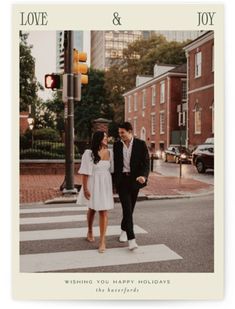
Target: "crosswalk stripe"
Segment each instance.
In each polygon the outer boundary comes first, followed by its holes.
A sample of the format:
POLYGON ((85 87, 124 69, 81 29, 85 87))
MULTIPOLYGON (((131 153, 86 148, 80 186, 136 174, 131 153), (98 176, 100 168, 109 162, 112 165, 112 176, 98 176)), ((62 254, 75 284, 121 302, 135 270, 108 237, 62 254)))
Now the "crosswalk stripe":
MULTIPOLYGON (((77 238, 86 237, 87 233, 87 226, 82 228, 60 229, 48 230, 26 231, 24 231, 20 232, 20 240, 23 241, 46 240, 52 239, 56 239, 77 238)), ((114 235, 119 235, 121 231, 120 226, 121 225, 112 225, 107 227, 107 231, 106 234, 107 236, 114 235)), ((148 232, 143 229, 137 225, 134 225, 134 230, 136 234, 145 234, 148 232)), ((99 236, 100 232, 99 231, 99 227, 97 226, 93 228, 93 232, 94 236, 99 236)))
POLYGON ((20 210, 20 214, 42 213, 55 212, 59 212, 76 211, 85 211, 89 208, 82 206, 78 206, 80 207, 66 207, 48 208, 38 208, 32 209, 34 208, 28 209, 22 209, 20 210))
POLYGON ((20 272, 37 272, 54 271, 74 269, 94 267, 121 265, 140 263, 174 260, 182 259, 183 258, 162 243, 157 245, 153 245, 141 246, 137 249, 133 251, 129 251, 128 247, 107 249, 105 253, 103 254, 98 253, 98 250, 85 250, 65 252, 36 254, 22 255, 20 261, 20 272))
POLYGON ((86 221, 87 218, 86 215, 72 215, 68 216, 58 216, 48 217, 24 218, 20 218, 20 224, 22 225, 37 224, 52 223, 71 222, 82 221, 86 221))

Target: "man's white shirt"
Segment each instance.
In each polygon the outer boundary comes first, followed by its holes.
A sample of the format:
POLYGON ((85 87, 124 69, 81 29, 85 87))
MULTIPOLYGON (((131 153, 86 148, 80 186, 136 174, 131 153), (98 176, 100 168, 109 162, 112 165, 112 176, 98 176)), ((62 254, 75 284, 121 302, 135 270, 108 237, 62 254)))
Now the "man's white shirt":
POLYGON ((123 144, 123 172, 130 172, 130 162, 132 150, 133 142, 134 137, 133 139, 133 136, 129 144, 129 146, 128 148, 124 141, 121 140, 123 144))

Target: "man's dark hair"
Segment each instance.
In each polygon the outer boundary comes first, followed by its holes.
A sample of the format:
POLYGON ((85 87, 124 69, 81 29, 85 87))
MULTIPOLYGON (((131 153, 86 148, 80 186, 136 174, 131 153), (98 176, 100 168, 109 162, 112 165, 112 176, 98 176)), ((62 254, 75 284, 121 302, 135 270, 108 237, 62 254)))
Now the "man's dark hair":
POLYGON ((133 130, 132 126, 130 122, 124 122, 118 125, 120 126, 117 127, 125 129, 127 131, 133 131, 133 130))

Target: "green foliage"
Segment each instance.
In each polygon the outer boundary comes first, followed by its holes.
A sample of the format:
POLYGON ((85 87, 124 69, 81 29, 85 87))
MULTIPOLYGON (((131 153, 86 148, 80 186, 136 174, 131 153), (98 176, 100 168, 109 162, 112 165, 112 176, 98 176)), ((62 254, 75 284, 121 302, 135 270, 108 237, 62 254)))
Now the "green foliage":
POLYGON ((60 91, 55 91, 53 94, 53 98, 48 100, 45 103, 44 101, 44 105, 49 112, 53 114, 56 120, 57 121, 53 124, 55 129, 59 131, 60 132, 64 131, 64 104, 62 101, 62 92, 60 91))
MULTIPOLYGON (((124 120, 124 102, 123 93, 135 87, 136 79, 137 75, 153 76, 154 64, 171 64, 178 65, 186 62, 185 54, 183 47, 187 42, 168 42, 163 35, 155 35, 151 37, 152 38, 137 40, 127 46, 129 47, 123 50, 123 59, 120 64, 113 64, 105 74, 106 83, 105 84, 106 91, 108 98, 106 99, 110 102, 110 106, 113 111, 113 121, 118 123, 124 120)), ((110 132, 113 132, 112 127, 110 132)))
POLYGON ((92 133, 92 121, 100 117, 109 119, 113 119, 113 112, 108 100, 106 91, 105 86, 105 74, 103 71, 97 70, 91 68, 89 72, 89 81, 88 85, 82 87, 82 100, 79 102, 75 102, 74 111, 74 122, 78 140, 90 140, 92 133))
POLYGON ((183 47, 186 42, 178 42, 172 41, 168 42, 163 35, 154 35, 149 39, 142 39, 134 42, 128 45, 128 48, 123 51, 124 58, 121 64, 120 69, 123 73, 123 77, 122 79, 127 91, 135 86, 135 80, 137 75, 153 76, 153 69, 155 64, 169 64, 178 65, 186 62, 185 51, 184 53, 183 47))
POLYGON ((26 149, 30 147, 31 145, 30 138, 26 135, 20 135, 20 149, 26 149))
MULTIPOLYGON (((20 154, 20 158, 23 159, 65 159, 65 145, 64 143, 60 143, 42 140, 35 140, 33 144, 33 148, 29 148, 27 149, 21 148, 20 154)), ((78 147, 75 144, 74 147, 75 158, 77 159, 81 157, 78 151, 78 147)))
POLYGON ((37 81, 35 77, 35 60, 31 53, 32 46, 28 46, 27 39, 29 34, 24 32, 20 31, 20 67, 20 111, 27 111, 30 104, 33 111, 37 98, 37 93, 38 89, 44 89, 37 81))
POLYGON ((60 141, 60 137, 59 133, 55 129, 49 128, 45 128, 41 129, 35 129, 33 132, 34 140, 39 140, 60 141))
POLYGON ((64 155, 59 154, 46 151, 38 149, 34 149, 30 148, 31 149, 21 150, 20 155, 20 159, 64 159, 64 155))

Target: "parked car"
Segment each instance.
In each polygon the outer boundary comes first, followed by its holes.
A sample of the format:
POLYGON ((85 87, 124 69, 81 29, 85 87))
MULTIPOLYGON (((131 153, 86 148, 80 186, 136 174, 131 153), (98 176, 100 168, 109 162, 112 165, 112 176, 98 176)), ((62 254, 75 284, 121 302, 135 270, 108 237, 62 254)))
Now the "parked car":
POLYGON ((205 144, 213 144, 214 146, 214 137, 210 137, 209 139, 208 137, 204 143, 205 144))
POLYGON ((182 163, 191 163, 192 157, 191 151, 187 148, 182 146, 175 146, 173 145, 169 147, 164 151, 162 156, 164 161, 167 162, 171 162, 180 163, 180 159, 182 163))
POLYGON ((204 144, 197 146, 197 148, 193 151, 192 156, 192 163, 197 169, 198 173, 206 173, 204 172, 208 169, 214 169, 214 145, 212 144, 204 144))

